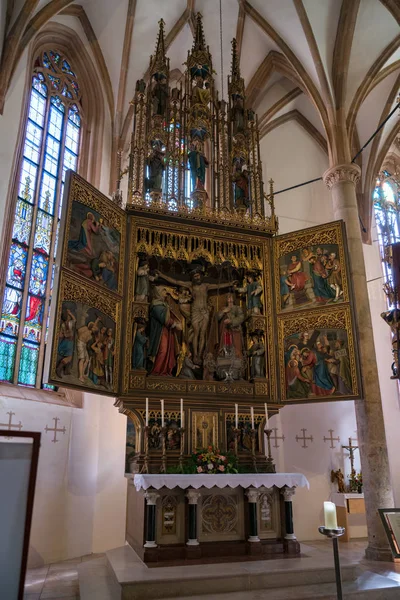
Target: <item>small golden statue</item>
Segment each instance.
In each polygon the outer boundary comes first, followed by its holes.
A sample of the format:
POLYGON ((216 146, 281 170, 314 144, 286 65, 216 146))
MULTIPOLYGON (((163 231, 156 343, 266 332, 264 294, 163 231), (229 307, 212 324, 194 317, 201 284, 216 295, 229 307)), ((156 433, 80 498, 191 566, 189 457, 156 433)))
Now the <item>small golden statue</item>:
POLYGON ((344 493, 345 491, 344 478, 344 474, 342 473, 340 468, 336 471, 331 470, 331 480, 332 484, 335 480, 337 480, 338 486, 338 492, 340 493, 344 493))

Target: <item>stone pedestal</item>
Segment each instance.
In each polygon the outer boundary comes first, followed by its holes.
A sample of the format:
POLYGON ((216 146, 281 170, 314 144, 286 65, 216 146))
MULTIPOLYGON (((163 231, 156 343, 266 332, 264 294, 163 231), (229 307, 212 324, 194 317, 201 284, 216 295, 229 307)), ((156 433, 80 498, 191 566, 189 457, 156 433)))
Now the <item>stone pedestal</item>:
POLYGON ((335 219, 343 219, 346 224, 350 261, 350 274, 354 291, 361 363, 364 393, 364 400, 355 401, 355 407, 361 463, 363 476, 368 534, 368 546, 366 550, 366 558, 373 560, 390 560, 391 556, 386 535, 377 513, 378 508, 393 506, 393 495, 391 485, 383 415, 376 360, 364 260, 355 186, 360 177, 361 171, 356 164, 342 164, 325 171, 324 181, 332 193, 332 197, 335 219))

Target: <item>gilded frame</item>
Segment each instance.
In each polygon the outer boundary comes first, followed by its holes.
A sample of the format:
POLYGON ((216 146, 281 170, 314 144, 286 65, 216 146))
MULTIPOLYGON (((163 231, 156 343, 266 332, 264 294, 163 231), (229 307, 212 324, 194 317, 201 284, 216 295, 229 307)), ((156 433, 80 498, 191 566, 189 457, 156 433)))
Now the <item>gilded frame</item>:
POLYGON ((278 360, 280 395, 283 404, 306 403, 360 399, 362 391, 357 352, 357 342, 355 336, 352 312, 350 306, 346 304, 335 307, 308 311, 291 312, 277 317, 278 349, 278 360), (286 369, 285 358, 285 341, 289 336, 316 329, 327 330, 341 330, 346 332, 349 366, 351 375, 352 393, 341 396, 337 395, 316 396, 292 399, 287 397, 286 369))
MULTIPOLYGON (((131 369, 131 359, 134 319, 145 316, 142 305, 134 301, 137 255, 139 251, 163 257, 175 256, 176 250, 169 241, 173 239, 193 238, 213 243, 217 253, 222 246, 243 248, 252 246, 260 249, 258 268, 263 271, 263 284, 264 314, 259 316, 264 321, 266 345, 274 338, 274 324, 273 319, 271 261, 272 254, 271 237, 259 233, 243 232, 238 240, 237 232, 198 225, 185 225, 184 230, 181 223, 175 222, 172 217, 166 221, 140 215, 130 218, 128 226, 128 241, 129 249, 126 266, 128 289, 126 296, 126 305, 127 325, 124 331, 124 357, 122 393, 126 396, 140 397, 178 394, 200 399, 206 402, 212 397, 223 403, 227 393, 247 402, 262 403, 266 401, 276 402, 276 368, 274 352, 267 351, 266 380, 253 383, 238 381, 229 385, 218 381, 197 381, 174 379, 170 377, 149 377, 131 369), (151 245, 145 240, 148 231, 153 232, 157 241, 151 245), (161 242, 166 238, 166 243, 161 242)), ((189 257, 206 256, 206 251, 204 247, 189 257)), ((223 259, 221 254, 218 259, 223 259)))
MULTIPOLYGON (((74 203, 76 202, 96 211, 120 234, 118 279, 117 288, 114 290, 107 289, 106 292, 115 293, 122 297, 124 290, 124 270, 126 239, 126 212, 77 174, 72 171, 68 171, 64 194, 62 223, 65 225, 62 234, 62 253, 60 261, 60 267, 67 270, 75 275, 80 275, 68 267, 68 243, 70 239, 71 221, 74 203)), ((95 281, 93 281, 82 275, 82 281, 97 285, 95 281)), ((104 290, 104 286, 99 285, 99 289, 104 290)))
POLYGON ((281 306, 280 281, 280 272, 281 266, 280 261, 283 256, 303 250, 303 248, 327 245, 337 245, 338 246, 343 292, 339 305, 340 306, 351 301, 351 294, 348 276, 349 272, 347 257, 347 248, 345 227, 343 221, 336 221, 330 223, 296 231, 275 237, 273 243, 273 267, 274 273, 273 277, 275 302, 277 314, 287 314, 297 311, 312 310, 318 308, 318 304, 314 303, 284 310, 281 306))

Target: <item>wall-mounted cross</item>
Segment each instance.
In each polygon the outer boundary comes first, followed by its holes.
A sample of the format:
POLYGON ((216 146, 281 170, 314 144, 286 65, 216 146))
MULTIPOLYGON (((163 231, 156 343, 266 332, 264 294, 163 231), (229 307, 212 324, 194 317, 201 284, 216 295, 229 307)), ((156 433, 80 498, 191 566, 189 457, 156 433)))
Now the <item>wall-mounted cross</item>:
POLYGON ((358 446, 353 446, 352 443, 352 439, 350 436, 349 441, 349 445, 347 446, 343 445, 342 448, 349 451, 349 455, 351 466, 351 472, 352 474, 355 473, 354 466, 354 454, 356 449, 358 449, 358 446))
POLYGON ((330 429, 327 431, 331 434, 330 435, 329 437, 323 437, 324 442, 330 441, 330 448, 333 449, 337 447, 334 445, 333 444, 334 441, 340 442, 340 437, 333 437, 333 434, 334 430, 330 429))
POLYGON ((60 419, 56 417, 57 418, 52 418, 55 423, 55 424, 54 428, 50 428, 46 425, 45 429, 46 433, 49 432, 54 432, 54 436, 52 440, 50 440, 54 443, 58 442, 57 436, 57 432, 60 432, 64 434, 66 433, 66 429, 65 426, 62 428, 57 428, 57 424, 60 419))
POLYGON ((276 428, 272 428, 272 430, 274 433, 274 434, 270 436, 270 440, 273 440, 274 442, 274 448, 278 448, 280 447, 277 443, 278 440, 282 440, 282 443, 285 439, 285 437, 282 433, 282 436, 278 436, 277 433, 278 429, 276 428))
POLYGON ((310 446, 307 446, 306 441, 311 440, 309 441, 313 442, 313 436, 305 436, 307 429, 303 428, 301 430, 303 433, 303 437, 296 435, 296 440, 297 442, 301 441, 303 442, 302 446, 303 448, 307 448, 310 446))
MULTIPOLYGON (((23 426, 22 425, 20 420, 18 424, 12 424, 12 418, 15 413, 11 411, 7 412, 8 416, 9 414, 9 419, 8 423, 0 423, 0 428, 5 427, 9 430, 16 429, 21 430, 23 426)), ((12 436, 7 436, 7 439, 11 439, 12 436)))

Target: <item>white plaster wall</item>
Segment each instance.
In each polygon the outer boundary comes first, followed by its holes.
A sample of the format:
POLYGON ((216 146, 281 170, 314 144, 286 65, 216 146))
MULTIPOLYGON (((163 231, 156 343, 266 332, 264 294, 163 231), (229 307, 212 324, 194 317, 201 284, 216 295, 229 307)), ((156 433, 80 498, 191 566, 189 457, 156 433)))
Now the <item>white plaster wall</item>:
POLYGON ((119 414, 113 403, 113 399, 85 393, 83 410, 5 397, 0 398, 0 423, 8 423, 9 411, 14 412, 13 423, 21 422, 23 431, 39 431, 42 435, 30 543, 29 566, 37 566, 105 550, 125 543, 126 480, 124 476, 125 456, 126 416, 119 414), (55 416, 59 418, 57 427, 66 429, 65 434, 57 433, 57 443, 52 442, 54 433, 45 431, 46 426, 53 429, 55 416))
MULTIPOLYGON (((319 539, 318 526, 323 524, 323 502, 330 499, 331 493, 337 489, 330 481, 331 470, 341 468, 345 474, 350 474, 350 464, 341 447, 351 436, 353 440, 357 438, 354 401, 337 401, 283 407, 280 414, 271 419, 271 427, 278 429, 277 434, 286 438, 276 442, 280 447, 276 449, 272 443, 272 453, 279 471, 304 473, 310 482, 310 490, 298 489, 293 503, 295 532, 299 540, 319 539), (305 449, 301 440, 296 441, 296 436, 303 437, 303 427, 308 438, 312 436, 313 440, 307 440, 305 449), (329 429, 333 430, 333 438, 339 437, 340 441, 334 441, 333 446, 323 439, 330 437, 329 429)), ((264 166, 264 182, 272 177, 276 191, 322 176, 329 165, 327 156, 307 133, 293 120, 274 130, 261 140, 261 156, 264 166)), ((330 193, 322 182, 318 182, 275 196, 276 212, 279 218, 279 233, 285 233, 331 221, 333 217, 330 193)), ((353 536, 366 536, 366 529, 362 521, 353 525, 351 531, 353 536)), ((355 469, 360 470, 359 456, 356 452, 355 469)))

